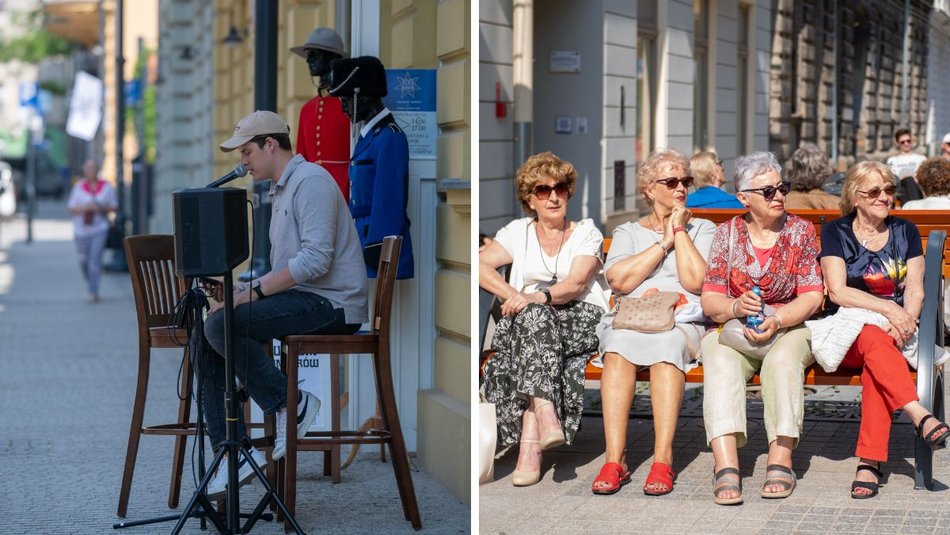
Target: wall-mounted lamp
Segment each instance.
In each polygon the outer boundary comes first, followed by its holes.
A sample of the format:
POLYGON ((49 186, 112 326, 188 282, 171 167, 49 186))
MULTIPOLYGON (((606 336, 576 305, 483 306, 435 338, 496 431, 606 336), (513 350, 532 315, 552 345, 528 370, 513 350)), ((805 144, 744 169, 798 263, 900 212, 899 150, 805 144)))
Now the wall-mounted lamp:
POLYGON ((232 24, 227 35, 221 40, 221 43, 227 45, 237 45, 243 42, 245 37, 248 33, 246 29, 242 31, 238 30, 236 26, 232 24))

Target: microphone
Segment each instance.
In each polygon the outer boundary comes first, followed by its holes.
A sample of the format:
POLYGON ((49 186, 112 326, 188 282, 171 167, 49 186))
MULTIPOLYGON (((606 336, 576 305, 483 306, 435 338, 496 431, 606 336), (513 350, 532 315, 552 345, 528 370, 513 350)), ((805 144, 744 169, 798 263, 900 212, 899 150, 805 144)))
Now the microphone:
POLYGON ((243 164, 240 164, 228 173, 210 184, 206 187, 215 188, 220 186, 237 178, 243 177, 247 175, 248 171, 243 164))

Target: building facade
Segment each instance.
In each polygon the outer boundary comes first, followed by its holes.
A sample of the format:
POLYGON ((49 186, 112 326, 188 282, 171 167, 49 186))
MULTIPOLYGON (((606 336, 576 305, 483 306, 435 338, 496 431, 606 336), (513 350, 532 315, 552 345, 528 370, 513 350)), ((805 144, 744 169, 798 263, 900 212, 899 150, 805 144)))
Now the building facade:
POLYGON ((591 217, 609 232, 618 224, 638 216, 645 208, 636 189, 636 164, 657 147, 673 147, 689 155, 704 148, 717 151, 730 177, 735 156, 758 150, 771 150, 784 162, 801 142, 812 141, 837 158, 841 169, 859 159, 882 159, 894 152, 893 133, 903 125, 913 130, 920 152, 934 153, 944 133, 950 132, 950 98, 938 89, 946 81, 950 26, 946 1, 756 0, 598 0, 580 3, 563 0, 488 0, 479 3, 480 230, 490 234, 521 213, 515 198, 512 177, 519 163, 532 153, 550 150, 576 164, 580 177, 576 193, 569 205, 569 218, 591 217))

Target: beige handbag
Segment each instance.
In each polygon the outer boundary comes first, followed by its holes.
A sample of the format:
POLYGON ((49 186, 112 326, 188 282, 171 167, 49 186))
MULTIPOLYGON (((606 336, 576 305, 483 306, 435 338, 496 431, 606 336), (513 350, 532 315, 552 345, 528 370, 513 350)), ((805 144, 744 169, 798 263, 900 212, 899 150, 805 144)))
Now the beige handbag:
POLYGON ((644 297, 619 297, 616 312, 612 324, 613 329, 626 329, 648 333, 653 333, 669 331, 674 327, 674 309, 680 298, 680 294, 676 292, 660 291, 644 297))

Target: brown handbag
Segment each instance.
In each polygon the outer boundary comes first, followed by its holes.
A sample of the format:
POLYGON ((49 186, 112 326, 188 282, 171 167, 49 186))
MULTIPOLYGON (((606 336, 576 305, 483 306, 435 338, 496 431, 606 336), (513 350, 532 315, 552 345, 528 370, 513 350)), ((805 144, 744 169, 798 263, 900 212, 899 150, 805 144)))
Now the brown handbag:
POLYGON ((626 329, 648 333, 653 333, 669 331, 674 327, 674 309, 680 298, 680 294, 676 292, 660 291, 644 297, 620 297, 616 308, 616 312, 612 324, 613 329, 626 329))

